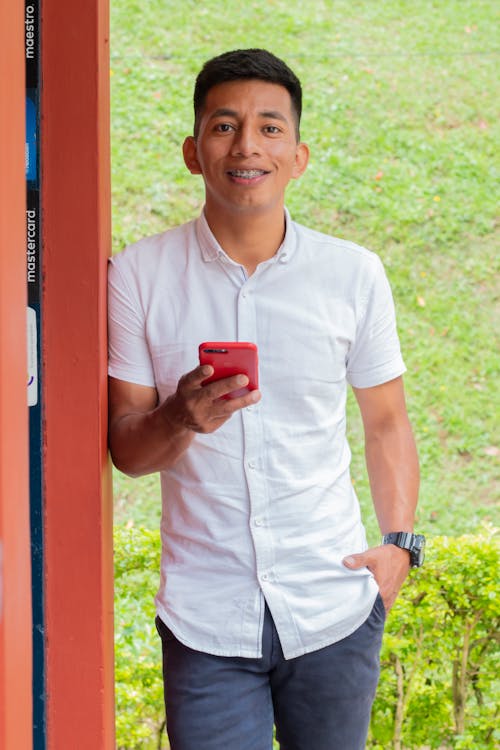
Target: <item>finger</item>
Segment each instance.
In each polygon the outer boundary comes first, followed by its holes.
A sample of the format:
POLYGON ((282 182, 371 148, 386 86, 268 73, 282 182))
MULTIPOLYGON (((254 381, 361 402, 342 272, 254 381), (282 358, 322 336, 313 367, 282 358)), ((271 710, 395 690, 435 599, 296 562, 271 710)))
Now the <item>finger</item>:
POLYGON ((244 373, 230 377, 221 379, 204 386, 206 395, 214 400, 219 399, 228 394, 244 387, 248 385, 249 381, 248 377, 244 373))
POLYGON ((203 381, 210 377, 214 372, 214 368, 209 365, 197 366, 194 370, 193 370, 183 375, 179 380, 179 385, 181 388, 185 386, 192 388, 200 387, 202 385, 203 381))
POLYGON ((392 607, 394 602, 395 597, 391 599, 388 598, 381 593, 381 596, 383 604, 386 614, 388 614, 392 607))
POLYGON ((198 385, 202 385, 206 379, 211 377, 214 373, 214 368, 210 365, 200 365, 192 371, 193 379, 193 384, 198 385))
POLYGON ((367 554, 361 553, 359 554, 354 554, 346 556, 342 561, 345 567, 352 569, 357 569, 368 566, 367 554))
POLYGON ((203 420, 196 425, 193 429, 202 432, 212 432, 219 428, 225 422, 237 411, 250 406, 258 402, 261 397, 260 391, 254 390, 242 397, 231 399, 218 398, 214 400, 210 400, 208 406, 205 410, 205 414, 203 420))
POLYGON ((233 398, 228 399, 228 403, 234 407, 234 410, 238 410, 257 403, 260 401, 262 396, 260 391, 258 389, 249 391, 243 395, 233 398))
POLYGON ((214 420, 223 419, 227 419, 237 411, 257 403, 261 398, 261 393, 257 390, 249 392, 243 396, 235 398, 225 399, 219 397, 213 401, 210 410, 210 419, 214 420))
POLYGON ((387 587, 384 589, 379 586, 379 589, 386 612, 388 613, 393 606, 398 596, 399 590, 395 590, 387 587))

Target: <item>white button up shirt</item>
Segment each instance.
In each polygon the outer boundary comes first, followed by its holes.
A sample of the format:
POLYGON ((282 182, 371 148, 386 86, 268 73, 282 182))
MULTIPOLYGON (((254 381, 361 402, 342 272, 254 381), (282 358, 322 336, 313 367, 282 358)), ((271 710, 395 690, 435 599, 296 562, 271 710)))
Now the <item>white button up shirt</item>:
POLYGON ((375 254, 356 245, 301 227, 286 214, 286 237, 275 256, 259 265, 251 277, 220 248, 203 215, 195 221, 139 242, 111 259, 109 281, 110 376, 129 382, 156 387, 161 401, 174 392, 180 376, 198 366, 198 346, 202 341, 235 340, 255 342, 258 347, 261 402, 237 413, 213 434, 197 434, 186 452, 173 467, 162 472, 161 579, 156 601, 159 616, 181 642, 194 649, 218 655, 260 657, 264 603, 269 605, 286 659, 324 647, 350 634, 368 617, 378 588, 368 569, 350 571, 341 564, 344 555, 366 549, 366 538, 349 472, 350 452, 346 438, 346 386, 371 387, 401 375, 405 369, 400 352, 391 293, 381 262, 375 254))

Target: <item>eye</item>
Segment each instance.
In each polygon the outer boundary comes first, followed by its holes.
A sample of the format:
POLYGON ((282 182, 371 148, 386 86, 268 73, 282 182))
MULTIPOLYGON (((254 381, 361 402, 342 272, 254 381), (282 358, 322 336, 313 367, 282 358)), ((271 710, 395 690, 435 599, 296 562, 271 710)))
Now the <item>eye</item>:
POLYGON ((216 132, 226 133, 230 132, 234 130, 234 126, 229 123, 218 123, 214 128, 216 132))
POLYGON ((275 134, 281 133, 281 129, 277 126, 273 125, 266 125, 264 129, 266 133, 274 135, 275 134))

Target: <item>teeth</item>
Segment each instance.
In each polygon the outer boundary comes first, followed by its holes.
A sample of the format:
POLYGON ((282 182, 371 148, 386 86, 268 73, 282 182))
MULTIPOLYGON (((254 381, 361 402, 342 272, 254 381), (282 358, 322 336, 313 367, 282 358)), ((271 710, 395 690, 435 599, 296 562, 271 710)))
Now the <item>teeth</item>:
POLYGON ((250 179, 254 177, 259 176, 265 173, 264 170, 250 169, 252 170, 232 170, 230 173, 232 176, 250 179))

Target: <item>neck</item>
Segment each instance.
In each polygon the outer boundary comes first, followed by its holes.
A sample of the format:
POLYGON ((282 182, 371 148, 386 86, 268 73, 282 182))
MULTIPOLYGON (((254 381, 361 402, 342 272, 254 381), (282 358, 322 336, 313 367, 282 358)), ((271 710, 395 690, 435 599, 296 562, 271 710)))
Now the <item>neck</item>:
POLYGON ((218 212, 213 212, 207 204, 205 208, 205 214, 209 227, 220 245, 231 259, 244 266, 249 274, 253 273, 258 264, 267 260, 275 255, 283 241, 285 233, 285 223, 284 206, 280 205, 275 208, 272 213, 267 212, 241 213, 235 215, 223 216, 218 212))

